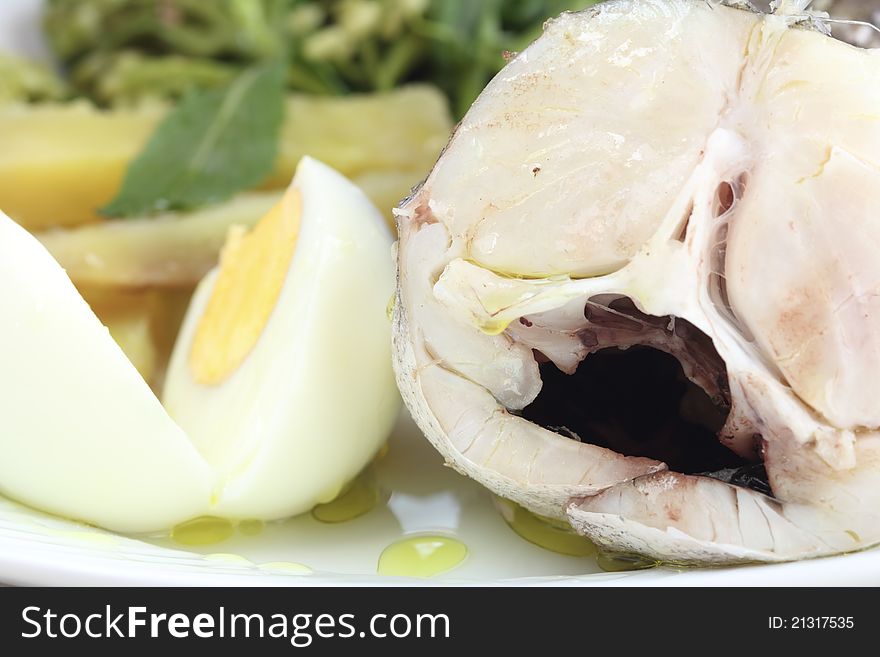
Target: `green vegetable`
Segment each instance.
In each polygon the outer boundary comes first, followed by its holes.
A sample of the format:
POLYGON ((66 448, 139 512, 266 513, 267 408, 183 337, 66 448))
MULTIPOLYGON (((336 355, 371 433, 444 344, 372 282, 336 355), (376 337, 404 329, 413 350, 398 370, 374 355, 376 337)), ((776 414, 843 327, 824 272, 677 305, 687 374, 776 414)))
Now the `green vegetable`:
POLYGON ((86 56, 74 71, 73 82, 83 90, 88 90, 88 95, 102 105, 137 105, 147 97, 163 98, 180 98, 192 89, 207 89, 225 86, 241 72, 241 68, 218 60, 175 55, 159 56, 147 56, 137 51, 126 50, 118 52, 99 52, 86 56))
POLYGON ((486 83, 504 64, 504 51, 519 51, 539 35, 545 20, 562 12, 592 6, 598 0, 210 0, 50 0, 46 27, 53 46, 72 71, 78 90, 103 104, 132 103, 145 96, 177 97, 189 88, 217 85, 217 79, 286 51, 288 85, 290 89, 315 94, 385 91, 407 82, 430 82, 440 87, 449 97, 456 114, 462 115, 486 83), (124 66, 116 61, 124 53, 124 66))
POLYGON ((238 57, 253 59, 270 57, 278 53, 283 45, 281 34, 275 26, 282 21, 288 9, 297 0, 49 0, 45 20, 45 27, 57 54, 67 61, 98 50, 111 51, 127 46, 138 46, 150 51, 171 52, 190 56, 227 58, 238 57))
POLYGON ((278 60, 246 70, 225 89, 190 92, 159 125, 144 149, 128 169, 118 196, 100 212, 112 217, 132 216, 170 210, 184 210, 229 199, 236 193, 259 184, 271 173, 278 150, 278 138, 284 112, 284 67, 278 60))
POLYGON ((0 104, 12 101, 42 101, 57 100, 66 96, 68 91, 63 81, 51 71, 38 63, 6 55, 0 53, 0 104))

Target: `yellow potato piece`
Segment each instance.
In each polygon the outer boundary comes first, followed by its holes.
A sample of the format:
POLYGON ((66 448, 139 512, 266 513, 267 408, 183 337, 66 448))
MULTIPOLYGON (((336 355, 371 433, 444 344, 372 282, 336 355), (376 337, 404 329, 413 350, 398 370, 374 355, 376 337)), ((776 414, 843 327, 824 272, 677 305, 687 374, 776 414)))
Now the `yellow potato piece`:
POLYGON ((292 96, 287 101, 287 120, 282 129, 279 157, 275 171, 265 185, 270 188, 280 188, 288 185, 301 158, 306 155, 322 161, 352 179, 367 172, 417 170, 423 178, 433 165, 448 140, 452 123, 445 97, 433 87, 420 85, 402 88, 385 94, 352 95, 343 98, 292 96))
MULTIPOLYGON (((115 196, 129 162, 136 156, 166 110, 159 106, 103 111, 82 103, 33 107, 7 107, 0 110, 0 208, 28 230, 37 231, 52 227, 70 227, 101 220, 95 211, 115 196)), ((327 98, 291 95, 287 101, 287 119, 283 125, 278 163, 263 189, 281 189, 288 184, 301 157, 308 153, 352 178, 372 171, 419 171, 416 181, 429 170, 447 139, 451 124, 445 97, 430 86, 414 86, 383 94, 327 98)))
POLYGON ((281 199, 282 192, 260 192, 244 194, 226 203, 187 214, 166 213, 157 217, 111 221, 67 230, 59 229, 36 234, 76 284, 133 287, 155 286, 174 287, 192 287, 215 265, 229 228, 234 225, 250 227, 281 199))
POLYGON ((20 224, 32 231, 54 226, 73 226, 101 220, 95 210, 110 201, 115 195, 124 175, 127 164, 143 146, 165 110, 158 106, 135 111, 102 111, 84 103, 69 105, 16 106, 0 109, 0 208, 20 224))

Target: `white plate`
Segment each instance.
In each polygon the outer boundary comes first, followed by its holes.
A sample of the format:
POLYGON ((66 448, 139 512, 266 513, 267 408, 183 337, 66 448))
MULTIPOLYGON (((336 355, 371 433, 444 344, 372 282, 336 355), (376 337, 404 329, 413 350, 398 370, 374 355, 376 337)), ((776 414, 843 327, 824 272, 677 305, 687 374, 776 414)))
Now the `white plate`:
MULTIPOLYGON (((565 556, 539 548, 517 536, 502 519, 485 489, 446 468, 409 419, 403 418, 392 439, 389 454, 377 464, 378 481, 388 496, 387 503, 356 519, 335 525, 320 523, 308 515, 268 526, 256 536, 237 534, 215 545, 184 549, 166 537, 140 539, 125 537, 37 512, 0 498, 0 583, 40 585, 312 585, 389 583, 422 585, 426 583, 580 585, 834 585, 880 584, 880 551, 792 564, 678 572, 662 568, 628 573, 601 573, 594 559, 565 556), (453 537, 467 545, 468 556, 458 567, 429 581, 376 576, 378 558, 384 548, 405 536, 424 533, 453 537), (313 573, 294 572, 291 564, 305 564, 313 573)), ((46 49, 39 32, 40 0, 5 0, 0 3, 0 49, 45 58, 46 49)))
POLYGON ((490 495, 482 487, 447 468, 408 417, 403 417, 392 437, 388 453, 376 466, 380 487, 386 491, 388 501, 359 518, 338 524, 324 524, 307 515, 268 525, 256 537, 237 533, 223 542, 196 548, 183 548, 166 537, 134 539, 37 512, 0 498, 0 581, 12 584, 57 585, 262 585, 409 584, 632 585, 847 585, 880 583, 880 552, 874 551, 840 557, 782 565, 679 571, 663 568, 623 573, 602 573, 593 558, 564 556, 533 545, 512 532, 495 509, 490 495), (379 556, 387 546, 409 535, 440 534, 460 540, 469 549, 466 559, 456 568, 429 580, 383 577, 376 575, 379 556), (312 573, 292 572, 293 564, 308 566, 312 573))

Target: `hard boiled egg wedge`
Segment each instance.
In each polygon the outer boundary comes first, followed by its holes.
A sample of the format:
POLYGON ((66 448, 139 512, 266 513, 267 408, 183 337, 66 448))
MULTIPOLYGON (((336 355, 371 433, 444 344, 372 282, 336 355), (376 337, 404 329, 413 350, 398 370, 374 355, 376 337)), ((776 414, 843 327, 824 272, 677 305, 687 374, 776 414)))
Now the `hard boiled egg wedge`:
POLYGON ((381 215, 355 186, 319 162, 307 158, 300 165, 293 183, 282 200, 249 234, 232 234, 223 250, 219 268, 207 275, 196 290, 171 359, 163 399, 166 408, 219 477, 223 487, 213 511, 218 514, 239 517, 284 517, 335 498, 344 484, 359 472, 382 444, 398 411, 399 398, 390 365, 390 327, 385 309, 394 285, 394 266, 390 250, 392 237, 381 215))
POLYGON ((217 266, 200 284, 192 300, 167 373, 163 407, 53 259, 32 236, 0 213, 0 493, 35 507, 121 532, 160 531, 202 514, 239 519, 277 519, 297 514, 334 498, 383 445, 400 405, 390 365, 390 327, 384 311, 395 282, 390 233, 381 215, 355 186, 321 163, 305 157, 282 201, 250 231, 232 231, 217 266))

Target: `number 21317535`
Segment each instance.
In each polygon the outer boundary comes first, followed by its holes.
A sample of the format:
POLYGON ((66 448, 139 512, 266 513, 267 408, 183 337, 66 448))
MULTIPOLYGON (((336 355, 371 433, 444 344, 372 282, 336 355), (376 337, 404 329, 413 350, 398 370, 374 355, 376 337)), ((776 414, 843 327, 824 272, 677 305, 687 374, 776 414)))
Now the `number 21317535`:
POLYGON ((786 629, 795 630, 803 629, 801 630, 825 629, 831 630, 840 629, 854 629, 854 617, 830 616, 798 616, 786 617, 772 616, 768 618, 768 628, 776 630, 786 629))

